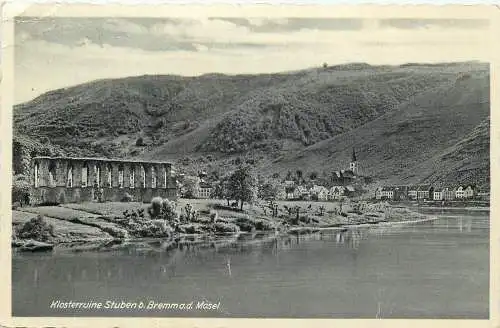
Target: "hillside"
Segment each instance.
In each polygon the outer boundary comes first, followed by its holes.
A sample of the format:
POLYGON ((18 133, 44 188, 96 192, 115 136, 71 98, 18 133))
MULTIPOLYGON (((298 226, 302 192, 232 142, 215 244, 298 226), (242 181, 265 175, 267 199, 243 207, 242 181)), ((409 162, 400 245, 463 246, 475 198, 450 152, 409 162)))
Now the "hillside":
POLYGON ((389 183, 415 183, 427 181, 437 182, 444 181, 454 184, 476 180, 484 186, 488 184, 489 178, 489 126, 485 121, 489 116, 489 78, 487 73, 478 72, 467 77, 446 83, 421 93, 392 111, 358 128, 330 139, 320 142, 297 153, 284 156, 272 164, 292 170, 309 164, 318 168, 330 167, 345 167, 353 147, 356 149, 363 173, 389 183), (467 169, 472 171, 465 175, 458 173, 467 169))
POLYGON ((489 113, 489 65, 473 62, 435 65, 413 64, 398 66, 372 66, 364 64, 343 65, 276 74, 227 76, 219 74, 209 74, 198 77, 146 76, 96 81, 47 93, 14 109, 14 132, 18 147, 38 141, 47 149, 72 155, 94 155, 151 159, 178 160, 182 169, 198 167, 222 171, 233 165, 235 160, 250 162, 269 174, 294 169, 322 172, 344 167, 354 146, 363 169, 380 180, 417 182, 421 180, 443 179, 458 182, 463 176, 489 184, 485 174, 490 169, 482 164, 489 155, 489 131, 484 129, 489 113), (453 171, 467 170, 467 174, 452 174, 450 161, 454 162, 453 171))

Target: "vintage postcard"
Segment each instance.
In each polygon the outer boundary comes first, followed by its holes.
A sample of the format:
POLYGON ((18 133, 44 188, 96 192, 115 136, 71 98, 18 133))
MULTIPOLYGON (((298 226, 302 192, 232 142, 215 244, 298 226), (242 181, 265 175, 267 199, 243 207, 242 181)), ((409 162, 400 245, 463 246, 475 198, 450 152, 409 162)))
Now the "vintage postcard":
POLYGON ((490 6, 174 5, 9 5, 3 7, 2 34, 2 169, 1 324, 8 327, 121 326, 142 324, 198 327, 263 324, 248 319, 278 319, 279 325, 331 325, 333 319, 335 324, 362 324, 375 325, 421 325, 416 319, 433 319, 424 324, 498 327, 498 236, 494 224, 495 139, 495 70, 498 66, 498 7, 490 6))

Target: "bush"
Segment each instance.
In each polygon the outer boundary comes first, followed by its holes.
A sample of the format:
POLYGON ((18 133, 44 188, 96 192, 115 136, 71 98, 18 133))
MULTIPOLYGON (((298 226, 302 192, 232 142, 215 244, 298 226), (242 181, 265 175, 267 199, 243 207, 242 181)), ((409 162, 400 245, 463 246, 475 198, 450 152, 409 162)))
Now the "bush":
POLYGON ((32 218, 31 220, 27 222, 19 229, 18 233, 18 237, 22 239, 31 239, 44 242, 52 240, 55 236, 54 233, 54 229, 53 225, 47 223, 44 218, 39 214, 36 218, 32 218))
POLYGON ((21 206, 24 204, 29 204, 30 192, 30 188, 31 188, 30 184, 27 180, 23 175, 16 175, 13 180, 12 191, 12 202, 18 202, 21 206))
POLYGON ((142 137, 139 137, 136 142, 136 146, 141 147, 146 145, 142 137))
POLYGON ((160 197, 154 197, 151 202, 151 206, 147 208, 151 219, 159 219, 169 221, 171 221, 177 218, 177 214, 175 211, 175 206, 176 206, 175 202, 172 202, 167 199, 163 199, 160 197))
POLYGON ((275 229, 275 225, 270 221, 263 219, 259 219, 255 221, 255 227, 257 230, 266 231, 273 230, 275 229))
POLYGON ((159 217, 161 215, 162 205, 163 199, 160 197, 154 197, 151 201, 151 205, 152 206, 148 207, 148 214, 149 214, 151 219, 155 219, 159 217))
POLYGON ((121 202, 132 202, 133 200, 133 196, 128 193, 124 193, 126 194, 122 197, 121 202))
POLYGON ((153 220, 147 221, 141 223, 137 223, 136 229, 132 232, 135 236, 140 237, 156 238, 159 237, 170 237, 172 232, 171 227, 163 220, 153 220))
POLYGON ((254 232, 256 229, 255 225, 252 224, 248 222, 238 222, 235 224, 237 224, 241 231, 248 232, 254 232))
POLYGON ((110 227, 101 227, 100 229, 115 238, 124 239, 128 238, 128 233, 126 230, 118 228, 110 227))
POLYGON ((215 231, 221 233, 232 233, 239 232, 240 230, 239 226, 233 223, 227 223, 219 221, 219 222, 214 223, 214 227, 213 225, 215 231))

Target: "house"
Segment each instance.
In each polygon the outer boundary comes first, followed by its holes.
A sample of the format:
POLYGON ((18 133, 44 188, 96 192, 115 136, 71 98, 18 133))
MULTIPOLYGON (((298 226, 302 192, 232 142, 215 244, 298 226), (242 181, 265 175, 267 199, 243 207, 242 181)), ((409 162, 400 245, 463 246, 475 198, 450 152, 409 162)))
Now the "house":
POLYGON ((295 199, 304 199, 306 200, 310 198, 310 194, 308 190, 308 189, 301 185, 300 185, 296 187, 293 194, 295 199))
POLYGON ((355 173, 351 170, 342 170, 338 171, 334 171, 331 176, 330 181, 333 185, 340 185, 345 186, 345 185, 353 183, 353 182, 356 178, 356 177, 355 173))
POLYGON ((323 186, 315 185, 313 185, 310 189, 309 195, 310 193, 311 197, 320 201, 324 201, 328 200, 328 189, 323 186))
POLYGON ((342 186, 333 186, 330 190, 328 194, 328 200, 340 200, 344 193, 345 188, 342 186))
POLYGON ((435 200, 443 200, 443 191, 441 190, 434 190, 432 199, 435 200))
POLYGON ((394 197, 394 194, 395 188, 391 186, 385 186, 381 188, 380 193, 380 199, 391 199, 391 201, 394 197))
MULTIPOLYGON (((284 189, 283 188, 279 188, 276 194, 276 199, 279 200, 284 200, 288 199, 284 189)), ((292 194, 293 196, 293 193, 292 194)))
POLYGON ((464 193, 464 197, 469 199, 474 197, 477 196, 478 192, 477 188, 473 185, 469 185, 465 188, 464 193))
POLYGON ((344 194, 345 195, 349 197, 350 197, 354 196, 356 192, 355 188, 351 185, 349 185, 345 187, 344 194))
POLYGON ((213 188, 211 185, 204 181, 200 181, 202 182, 199 182, 196 194, 196 198, 207 199, 211 197, 212 192, 213 188))
POLYGON ((418 191, 419 187, 417 186, 412 186, 408 188, 408 198, 412 200, 416 200, 418 195, 418 191))
POLYGON ((289 186, 285 185, 284 189, 285 199, 292 199, 296 198, 295 194, 296 187, 294 186, 289 186))
POLYGON ((407 196, 409 187, 404 185, 399 185, 401 186, 395 186, 394 189, 394 200, 404 200, 408 198, 407 196))
POLYGON ((378 187, 377 189, 376 187, 375 194, 375 198, 378 200, 382 199, 382 191, 383 187, 378 187))
POLYGON ((477 195, 477 197, 483 200, 490 200, 490 193, 488 192, 479 192, 478 190, 477 195))
POLYGON ((465 198, 465 188, 464 186, 460 186, 456 189, 455 194, 455 198, 457 199, 461 199, 465 198))
POLYGON ((455 199, 456 194, 456 190, 455 188, 451 188, 447 187, 442 190, 442 199, 445 200, 451 200, 455 199))
POLYGON ((422 185, 418 187, 417 192, 417 199, 420 200, 425 200, 430 199, 430 195, 434 193, 433 192, 434 189, 428 185, 422 185))

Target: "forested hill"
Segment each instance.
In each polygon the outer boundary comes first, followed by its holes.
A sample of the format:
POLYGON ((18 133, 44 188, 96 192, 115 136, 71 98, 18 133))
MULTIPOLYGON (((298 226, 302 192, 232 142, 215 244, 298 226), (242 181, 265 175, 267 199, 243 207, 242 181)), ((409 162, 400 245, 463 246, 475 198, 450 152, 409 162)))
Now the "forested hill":
MULTIPOLYGON (((442 181, 456 183, 473 181, 489 187, 489 76, 489 66, 482 63, 469 62, 432 65, 410 64, 399 66, 372 66, 365 64, 350 64, 283 73, 255 75, 235 75, 210 74, 196 77, 162 76, 144 76, 96 81, 46 93, 29 102, 16 106, 14 110, 15 144, 26 157, 36 152, 170 160, 178 161, 178 169, 203 169, 224 171, 236 163, 246 161, 256 166, 262 174, 283 173, 289 170, 325 172, 344 167, 354 146, 364 171, 381 181, 442 181)), ((14 162, 17 166, 22 160, 18 158, 14 162)))

